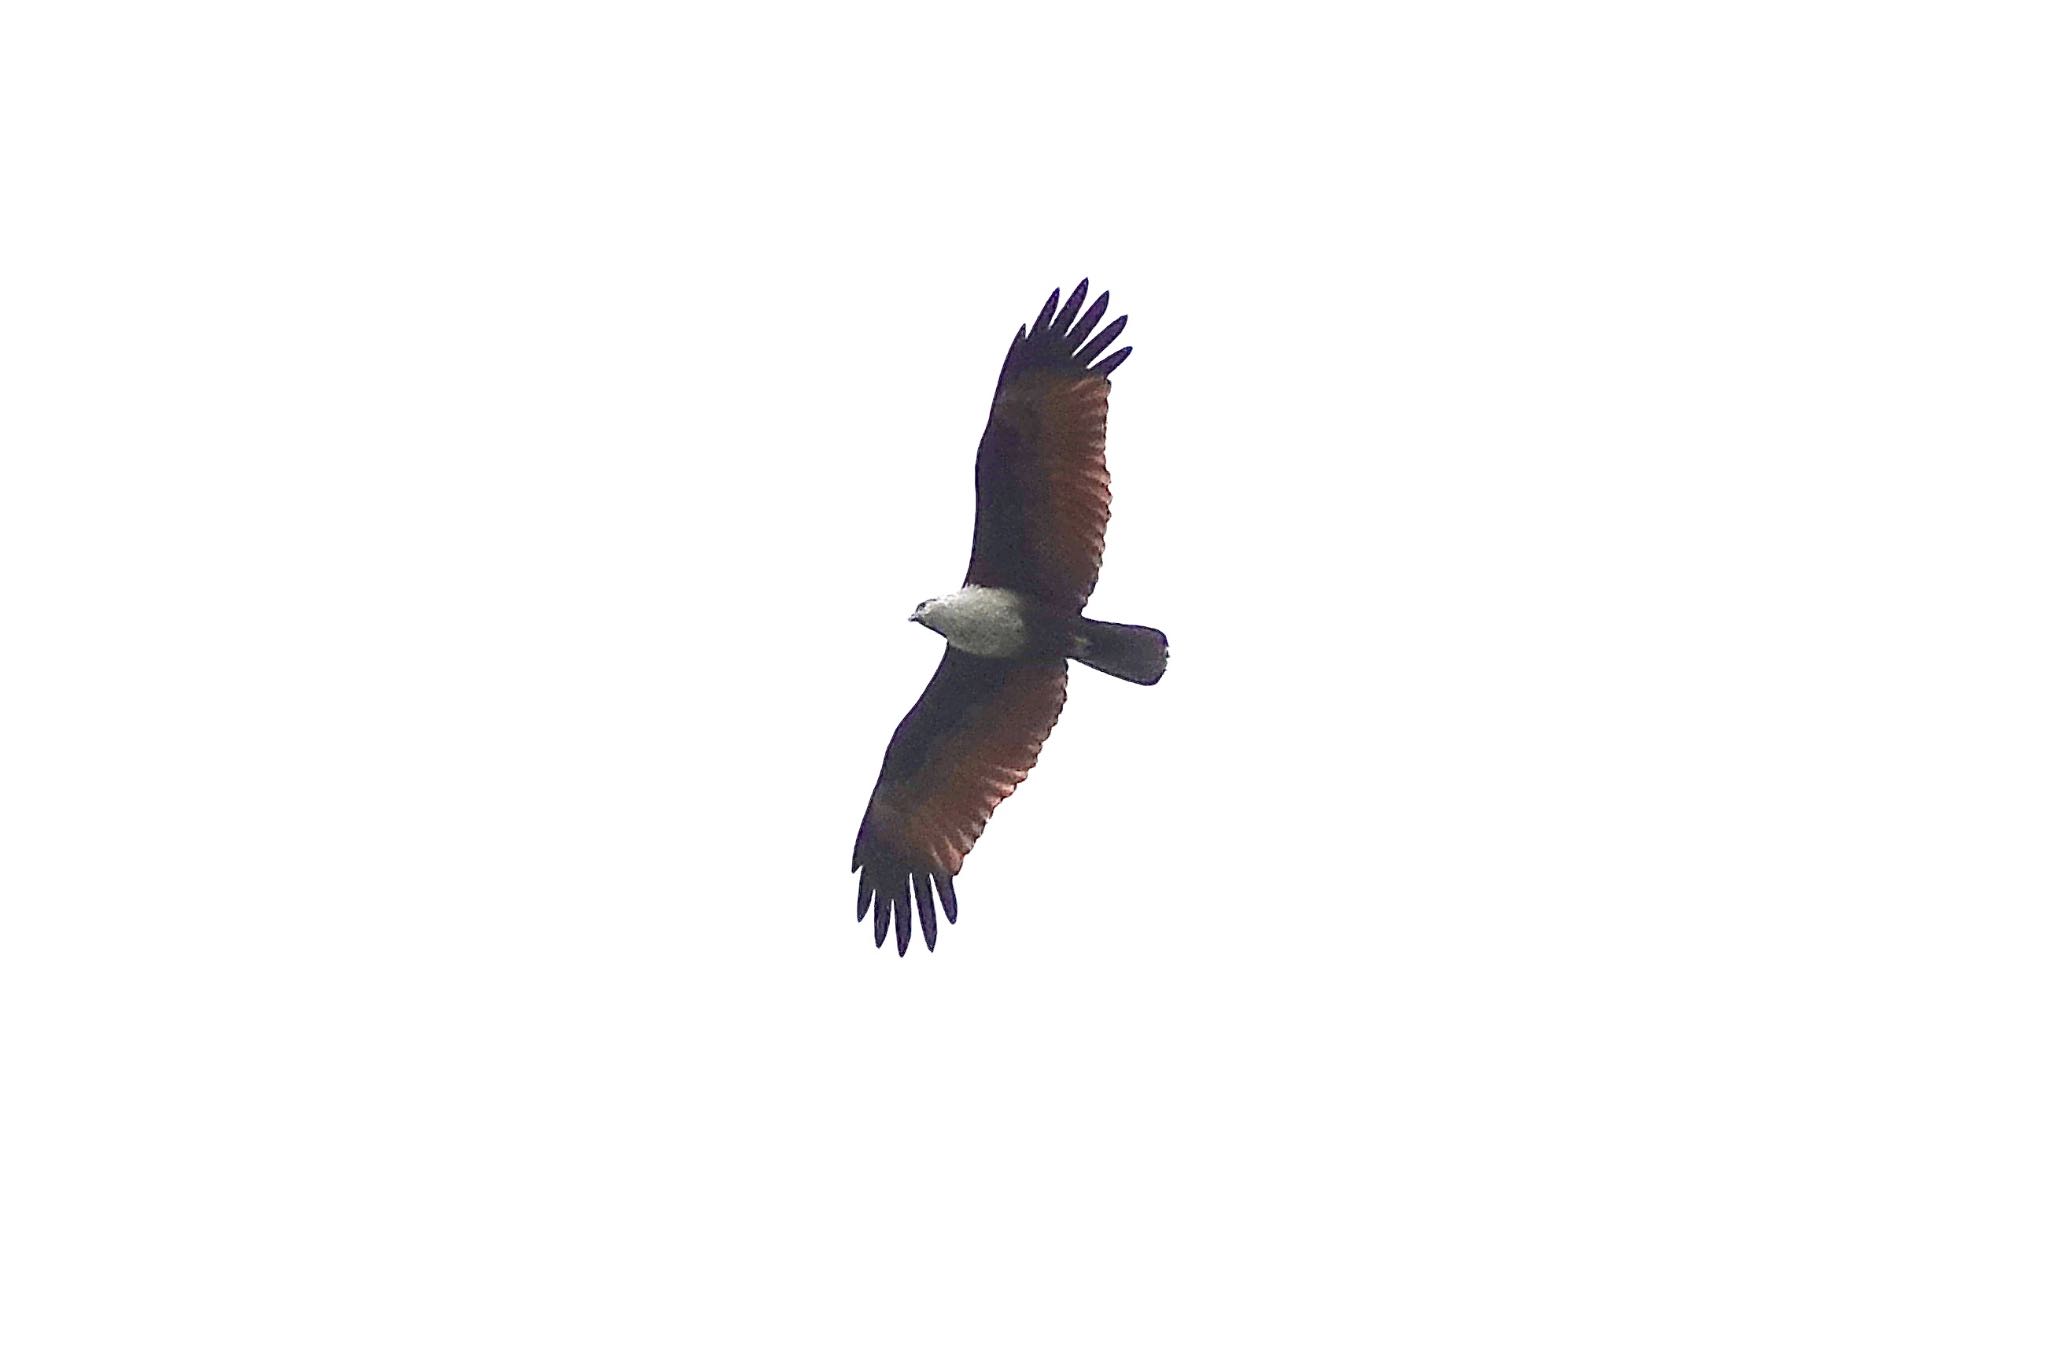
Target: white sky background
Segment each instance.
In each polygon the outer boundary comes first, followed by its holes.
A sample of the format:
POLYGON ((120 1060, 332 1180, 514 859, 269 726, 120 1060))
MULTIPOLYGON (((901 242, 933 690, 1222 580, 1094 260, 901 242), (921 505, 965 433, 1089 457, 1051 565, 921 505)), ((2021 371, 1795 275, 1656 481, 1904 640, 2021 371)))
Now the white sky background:
POLYGON ((2019 6, 1506 7, 754 11, 448 6, 21 6, 0 27, 0 653, 0 1148, 0 1355, 10 1360, 2039 1360, 2043 1326, 2043 703, 2044 47, 2019 6), (1108 438, 1117 502, 1095 614, 1167 629, 1174 663, 1155 690, 1081 671, 1041 764, 972 854, 937 955, 873 950, 846 858, 887 738, 940 652, 907 610, 960 580, 972 521, 972 457, 1005 344, 1051 290, 1087 274, 1131 317, 1108 438))

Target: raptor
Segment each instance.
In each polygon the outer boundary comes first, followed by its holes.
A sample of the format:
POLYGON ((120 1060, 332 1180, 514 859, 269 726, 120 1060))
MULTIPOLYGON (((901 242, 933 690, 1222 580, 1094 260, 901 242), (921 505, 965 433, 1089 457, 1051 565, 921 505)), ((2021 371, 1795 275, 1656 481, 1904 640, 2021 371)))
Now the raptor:
POLYGON ((913 907, 928 950, 936 947, 938 910, 957 923, 955 878, 994 810, 1030 772, 1066 701, 1068 660, 1144 686, 1159 682, 1167 664, 1167 637, 1153 628, 1094 620, 1083 615, 1100 571, 1110 504, 1105 444, 1111 373, 1131 355, 1127 346, 1105 355, 1128 321, 1121 316, 1096 331, 1109 305, 1106 291, 1082 312, 1089 286, 1084 279, 1064 302, 1055 290, 1029 328, 1019 328, 1005 358, 976 461, 976 518, 969 564, 962 588, 919 604, 910 619, 946 637, 946 648, 936 672, 890 741, 853 849, 853 870, 860 874, 856 918, 872 915, 878 948, 894 933, 899 956, 909 949, 913 907))

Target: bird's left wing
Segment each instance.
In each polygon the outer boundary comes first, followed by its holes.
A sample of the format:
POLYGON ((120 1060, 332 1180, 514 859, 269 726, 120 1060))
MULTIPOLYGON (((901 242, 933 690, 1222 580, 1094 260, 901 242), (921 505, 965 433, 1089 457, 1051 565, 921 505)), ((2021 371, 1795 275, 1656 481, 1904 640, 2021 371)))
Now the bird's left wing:
POLYGON ((1024 780, 1063 708, 1066 691, 1065 662, 983 658, 949 647, 930 683, 894 733, 857 837, 852 868, 861 872, 857 919, 874 909, 876 946, 885 942, 893 919, 899 956, 908 950, 913 901, 928 949, 935 949, 938 904, 942 903, 949 923, 958 917, 952 881, 996 806, 1024 780))
POLYGON ((976 460, 977 513, 967 583, 1020 590, 1061 612, 1080 612, 1092 593, 1101 565, 1110 504, 1109 477, 1104 453, 1111 373, 1130 355, 1129 346, 1101 355, 1122 332, 1126 319, 1120 316, 1096 333, 1109 301, 1106 291, 1083 313, 1089 283, 1083 279, 1062 306, 1055 290, 1030 328, 1020 329, 1006 357, 976 460))

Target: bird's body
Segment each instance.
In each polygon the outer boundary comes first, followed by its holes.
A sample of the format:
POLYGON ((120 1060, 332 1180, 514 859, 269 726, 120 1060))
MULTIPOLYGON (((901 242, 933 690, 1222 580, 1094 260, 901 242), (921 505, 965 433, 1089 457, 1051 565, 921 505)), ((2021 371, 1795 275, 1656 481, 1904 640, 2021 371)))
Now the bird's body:
POLYGON ((952 648, 986 658, 1058 660, 1073 659, 1124 679, 1150 685, 1162 676, 1166 658, 1166 637, 1151 628, 1092 620, 1077 613, 1061 613, 1025 593, 1010 589, 970 585, 922 604, 910 619, 945 636, 952 648))
POLYGON ((1056 648, 1056 628, 1050 613, 1016 590, 968 585, 921 605, 911 619, 943 635, 950 646, 978 656, 994 658, 1061 657, 1063 652, 1056 648))
POLYGON ((1109 502, 1104 446, 1110 373, 1128 356, 1130 347, 1096 360, 1124 327, 1121 317, 1090 338, 1107 305, 1106 293, 1077 321, 1088 287, 1084 279, 1059 313, 1057 290, 1030 329, 1020 329, 1005 362, 976 463, 977 515, 966 585, 920 604, 911 619, 945 636, 949 645, 935 675, 892 739, 855 844, 853 867, 861 873, 858 916, 874 911, 878 947, 894 924, 899 954, 908 950, 913 903, 928 947, 935 948, 938 906, 957 918, 953 879, 995 807, 1025 779, 1065 702, 1068 658, 1146 686, 1159 680, 1167 661, 1166 636, 1147 627, 1097 621, 1081 616, 1099 573, 1109 502))

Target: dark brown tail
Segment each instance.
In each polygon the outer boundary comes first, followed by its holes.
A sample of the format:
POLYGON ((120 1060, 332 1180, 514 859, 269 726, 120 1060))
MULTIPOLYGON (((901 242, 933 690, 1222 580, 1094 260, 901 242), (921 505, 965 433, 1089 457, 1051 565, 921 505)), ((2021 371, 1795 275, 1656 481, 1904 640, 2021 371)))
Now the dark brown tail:
POLYGON ((1148 627, 1097 621, 1082 618, 1071 658, 1107 674, 1143 685, 1156 684, 1163 675, 1168 659, 1168 640, 1162 632, 1148 627))

